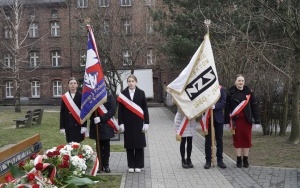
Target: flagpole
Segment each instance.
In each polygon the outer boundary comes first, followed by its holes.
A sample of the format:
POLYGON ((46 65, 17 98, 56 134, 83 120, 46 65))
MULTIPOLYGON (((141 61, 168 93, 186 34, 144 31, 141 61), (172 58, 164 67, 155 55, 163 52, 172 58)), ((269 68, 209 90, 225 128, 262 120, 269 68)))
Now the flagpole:
POLYGON ((215 167, 216 160, 215 157, 216 157, 215 152, 215 135, 214 124, 214 120, 213 109, 209 109, 211 110, 211 148, 212 154, 211 152, 212 156, 212 166, 215 167))
MULTIPOLYGON (((98 123, 95 124, 96 128, 96 145, 97 149, 95 150, 97 150, 97 154, 99 162, 100 171, 99 172, 103 171, 102 170, 102 162, 101 157, 102 159, 101 155, 100 146, 100 138, 98 130, 99 131, 98 123)), ((97 110, 94 111, 95 117, 97 117, 97 110)), ((93 121, 92 119, 91 121, 93 121)))

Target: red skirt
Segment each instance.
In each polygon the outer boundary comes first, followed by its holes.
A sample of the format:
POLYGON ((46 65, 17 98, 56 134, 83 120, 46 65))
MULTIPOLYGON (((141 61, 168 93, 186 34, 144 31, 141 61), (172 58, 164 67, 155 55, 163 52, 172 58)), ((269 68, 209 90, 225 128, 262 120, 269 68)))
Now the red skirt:
POLYGON ((233 136, 233 144, 235 148, 250 148, 252 145, 251 139, 252 135, 252 123, 249 123, 245 115, 244 111, 243 111, 238 114, 239 117, 235 120, 236 126, 235 133, 233 136))

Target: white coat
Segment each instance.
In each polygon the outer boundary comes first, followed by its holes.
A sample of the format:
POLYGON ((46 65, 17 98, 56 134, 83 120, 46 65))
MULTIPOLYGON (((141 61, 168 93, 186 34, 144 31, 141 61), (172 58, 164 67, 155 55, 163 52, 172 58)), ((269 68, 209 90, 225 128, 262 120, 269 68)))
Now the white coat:
MULTIPOLYGON (((182 137, 190 137, 194 136, 194 135, 196 132, 197 123, 195 119, 191 119, 193 120, 189 120, 188 125, 187 125, 185 130, 183 134, 182 133, 182 137)), ((178 130, 178 128, 179 128, 183 118, 184 118, 184 114, 183 113, 179 111, 179 110, 178 108, 176 115, 175 114, 174 125, 176 130, 178 130)))

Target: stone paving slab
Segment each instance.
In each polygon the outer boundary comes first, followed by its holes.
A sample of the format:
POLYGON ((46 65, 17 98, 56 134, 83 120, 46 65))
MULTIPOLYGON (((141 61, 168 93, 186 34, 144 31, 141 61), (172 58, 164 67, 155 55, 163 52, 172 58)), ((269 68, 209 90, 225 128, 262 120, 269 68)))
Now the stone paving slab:
MULTIPOLYGON (((150 120, 150 127, 147 136, 147 146, 145 149, 145 167, 141 173, 127 173, 127 160, 125 152, 112 152, 110 162, 112 173, 119 173, 123 174, 122 182, 120 187, 131 188, 179 188, 190 187, 228 188, 270 188, 300 188, 300 169, 251 166, 248 168, 237 168, 233 160, 224 154, 224 161, 227 165, 227 169, 221 169, 216 166, 206 171, 203 167, 205 163, 204 144, 204 138, 198 134, 194 137, 193 142, 192 161, 195 167, 191 169, 183 169, 181 166, 181 159, 179 149, 180 142, 175 140, 175 131, 173 127, 173 123, 174 115, 166 107, 157 107, 153 108, 149 108, 150 120)), ((123 144, 123 138, 121 135, 121 141, 114 141, 113 144, 123 144)))

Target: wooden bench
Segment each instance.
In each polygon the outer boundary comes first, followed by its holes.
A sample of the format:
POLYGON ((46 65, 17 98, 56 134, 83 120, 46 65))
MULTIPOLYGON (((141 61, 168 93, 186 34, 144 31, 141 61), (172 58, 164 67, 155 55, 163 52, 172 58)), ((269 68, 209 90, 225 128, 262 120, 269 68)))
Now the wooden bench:
POLYGON ((28 110, 26 113, 25 118, 14 119, 12 120, 16 122, 16 128, 19 128, 20 125, 25 125, 25 127, 31 127, 32 124, 33 112, 32 110, 28 110))
POLYGON ((43 114, 44 109, 35 109, 33 110, 32 125, 36 124, 34 125, 41 125, 43 114))
POLYGON ((31 154, 41 152, 42 148, 42 144, 40 140, 40 136, 41 135, 37 134, 16 144, 8 148, 1 151, 0 152, 0 184, 5 182, 5 177, 10 174, 8 164, 10 163, 14 165, 16 165, 25 160, 29 158, 31 154))

